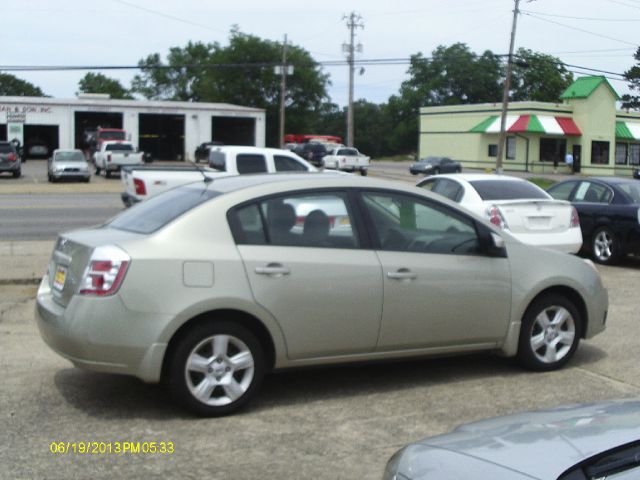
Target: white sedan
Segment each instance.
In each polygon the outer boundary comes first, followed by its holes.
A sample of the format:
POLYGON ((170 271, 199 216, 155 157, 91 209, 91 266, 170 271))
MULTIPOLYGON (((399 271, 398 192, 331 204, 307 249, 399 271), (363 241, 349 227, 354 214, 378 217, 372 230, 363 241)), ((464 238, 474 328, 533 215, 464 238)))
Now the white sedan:
POLYGON ((569 202, 556 200, 543 190, 534 184, 521 178, 503 175, 485 174, 434 175, 420 182, 416 185, 448 198, 510 233, 524 243, 558 250, 569 253, 577 253, 582 245, 582 236, 577 212, 569 202))

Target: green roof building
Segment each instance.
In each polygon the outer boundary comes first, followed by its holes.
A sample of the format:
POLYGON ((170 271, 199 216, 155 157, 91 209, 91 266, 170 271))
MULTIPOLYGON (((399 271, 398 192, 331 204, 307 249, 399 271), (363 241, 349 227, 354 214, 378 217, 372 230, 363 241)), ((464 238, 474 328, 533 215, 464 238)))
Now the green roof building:
MULTIPOLYGON (((568 152, 574 156, 574 171, 588 174, 630 176, 633 168, 640 167, 640 113, 616 110, 616 102, 621 99, 604 76, 580 77, 562 93, 558 103, 536 102, 510 102, 506 121, 507 141, 503 167, 505 171, 528 171, 544 173, 567 171, 564 158, 568 152)), ((427 107, 420 108, 420 131, 419 156, 438 155, 454 158, 468 168, 495 169, 500 126, 501 103, 427 107)))

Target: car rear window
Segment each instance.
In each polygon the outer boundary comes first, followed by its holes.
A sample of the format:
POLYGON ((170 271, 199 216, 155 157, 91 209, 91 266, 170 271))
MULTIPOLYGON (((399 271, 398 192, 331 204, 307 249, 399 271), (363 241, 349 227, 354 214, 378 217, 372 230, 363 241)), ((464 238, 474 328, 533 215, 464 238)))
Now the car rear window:
POLYGON ((634 181, 633 182, 619 183, 617 186, 623 191, 631 198, 634 203, 640 203, 640 182, 634 181))
POLYGON ((143 234, 149 234, 161 228, 190 210, 203 203, 221 194, 221 192, 205 188, 194 188, 193 186, 173 189, 137 205, 119 215, 106 225, 112 228, 143 234))
POLYGON ((14 152, 14 149, 12 145, 8 143, 0 143, 0 153, 9 153, 14 152))
POLYGON ((133 149, 132 145, 128 144, 123 144, 117 143, 119 144, 115 144, 107 145, 106 148, 107 151, 133 151, 133 149))
POLYGON ((469 182, 478 193, 483 200, 505 200, 528 199, 547 199, 551 198, 548 194, 535 185, 527 181, 509 180, 477 180, 469 182))

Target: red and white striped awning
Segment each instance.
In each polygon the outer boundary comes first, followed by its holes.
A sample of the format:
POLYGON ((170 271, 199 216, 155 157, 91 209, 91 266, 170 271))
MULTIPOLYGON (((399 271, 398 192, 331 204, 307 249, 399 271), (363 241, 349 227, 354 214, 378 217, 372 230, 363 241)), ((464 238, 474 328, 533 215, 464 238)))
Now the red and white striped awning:
MULTIPOLYGON (((539 115, 507 115, 505 129, 508 133, 533 133, 549 135, 572 136, 581 136, 581 131, 575 123, 570 117, 545 116, 539 115)), ((470 130, 471 132, 484 133, 500 133, 500 116, 495 115, 488 118, 470 130)))

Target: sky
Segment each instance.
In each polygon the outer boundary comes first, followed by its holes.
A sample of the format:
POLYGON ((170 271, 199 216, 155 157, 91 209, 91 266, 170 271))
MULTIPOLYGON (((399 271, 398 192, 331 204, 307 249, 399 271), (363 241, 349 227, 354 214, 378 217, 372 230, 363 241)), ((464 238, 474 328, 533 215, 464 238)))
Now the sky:
MULTIPOLYGON (((83 0, 0 0, 0 11, 12 13, 4 17, 0 31, 0 71, 9 66, 135 65, 149 54, 158 53, 164 57, 171 47, 183 47, 190 41, 228 43, 229 33, 235 24, 244 33, 281 42, 286 34, 289 42, 306 49, 317 62, 333 62, 346 59, 341 46, 350 39, 345 16, 353 12, 360 15, 363 28, 356 29, 356 43, 362 44, 362 52, 356 54, 356 60, 404 59, 400 64, 365 66, 355 77, 354 97, 381 104, 398 92, 402 81, 407 80, 408 57, 419 52, 428 57, 437 46, 462 42, 479 55, 487 49, 499 55, 508 53, 515 0, 326 0, 271 1, 245 0, 224 1, 212 0, 103 0, 94 3, 83 0)), ((571 65, 576 77, 602 70, 619 94, 628 93, 628 84, 619 77, 637 62, 632 58, 640 42, 637 32, 640 21, 640 0, 521 0, 514 46, 552 55, 571 65)), ((22 72, 9 72, 40 87, 46 94, 58 98, 73 98, 86 71, 22 72)), ((348 100, 348 66, 322 67, 330 76, 329 94, 333 102, 344 106, 348 100)), ((116 71, 102 71, 128 88, 136 70, 116 71)))

